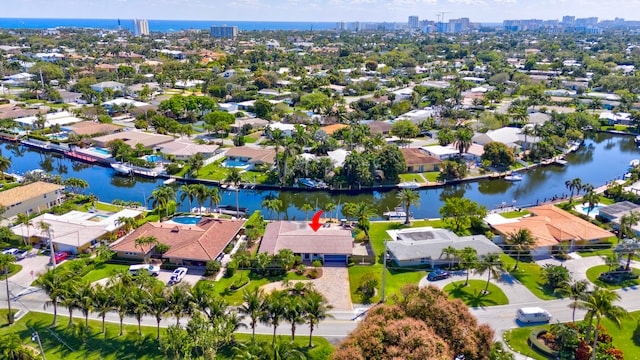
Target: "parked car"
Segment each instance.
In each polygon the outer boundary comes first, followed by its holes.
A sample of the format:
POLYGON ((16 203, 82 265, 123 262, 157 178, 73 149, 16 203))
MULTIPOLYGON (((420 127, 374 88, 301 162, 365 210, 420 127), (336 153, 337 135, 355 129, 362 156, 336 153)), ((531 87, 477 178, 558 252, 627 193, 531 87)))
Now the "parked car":
POLYGON ((2 251, 2 254, 5 254, 12 255, 18 260, 24 259, 26 257, 27 253, 26 251, 22 251, 16 248, 11 248, 2 251))
POLYGON ((169 283, 170 284, 175 284, 181 282, 184 277, 187 274, 188 270, 186 267, 180 267, 176 269, 175 269, 170 278, 169 283))
POLYGON ((58 264, 65 260, 70 255, 66 252, 58 252, 54 254, 54 260, 56 264, 58 264))
POLYGON ((517 318, 520 322, 525 323, 551 322, 552 315, 547 311, 539 307, 526 307, 520 308, 517 312, 517 318))
POLYGON ((435 281, 445 279, 449 277, 450 277, 450 273, 446 271, 438 269, 428 274, 427 279, 430 281, 435 281))
POLYGON ((131 265, 128 270, 130 274, 135 276, 136 275, 143 271, 147 271, 150 275, 154 276, 158 276, 160 272, 160 268, 161 267, 152 265, 146 264, 141 264, 137 265, 131 265))

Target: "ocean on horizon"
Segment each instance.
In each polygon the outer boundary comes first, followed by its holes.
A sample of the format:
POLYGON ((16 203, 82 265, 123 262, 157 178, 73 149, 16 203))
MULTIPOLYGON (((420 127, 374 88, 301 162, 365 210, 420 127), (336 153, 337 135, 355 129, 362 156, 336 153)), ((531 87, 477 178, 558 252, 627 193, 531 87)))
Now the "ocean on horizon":
MULTIPOLYGON (((240 31, 285 30, 327 30, 336 28, 336 22, 287 22, 265 21, 231 21, 213 20, 209 21, 197 20, 154 20, 148 19, 149 31, 162 32, 172 32, 191 29, 204 29, 208 30, 212 26, 219 26, 224 25, 233 26, 237 26, 240 31)), ((118 21, 123 29, 127 29, 133 32, 133 19, 47 19, 25 18, 0 18, 0 28, 9 29, 46 29, 60 27, 93 28, 109 30, 118 30, 118 21)))

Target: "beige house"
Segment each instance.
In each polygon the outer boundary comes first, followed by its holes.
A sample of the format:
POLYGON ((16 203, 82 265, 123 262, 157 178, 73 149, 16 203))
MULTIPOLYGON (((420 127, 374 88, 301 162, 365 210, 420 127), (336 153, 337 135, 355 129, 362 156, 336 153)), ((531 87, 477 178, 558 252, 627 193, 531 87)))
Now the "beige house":
POLYGON ((9 218, 21 213, 30 214, 43 211, 61 203, 64 186, 43 182, 36 182, 0 192, 0 205, 6 209, 3 216, 9 218))

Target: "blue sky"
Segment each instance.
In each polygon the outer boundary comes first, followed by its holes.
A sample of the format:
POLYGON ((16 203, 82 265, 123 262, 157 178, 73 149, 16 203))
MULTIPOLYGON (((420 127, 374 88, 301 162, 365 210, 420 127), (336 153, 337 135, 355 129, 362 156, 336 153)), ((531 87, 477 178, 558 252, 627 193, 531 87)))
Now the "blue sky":
POLYGON ((525 18, 558 19, 565 15, 574 15, 578 17, 596 16, 601 19, 625 18, 629 20, 640 19, 640 0, 2 0, 0 17, 59 18, 131 18, 200 20, 269 21, 407 21, 408 15, 417 15, 422 19, 436 20, 438 12, 448 12, 445 19, 467 17, 476 22, 499 22, 504 19, 525 18))

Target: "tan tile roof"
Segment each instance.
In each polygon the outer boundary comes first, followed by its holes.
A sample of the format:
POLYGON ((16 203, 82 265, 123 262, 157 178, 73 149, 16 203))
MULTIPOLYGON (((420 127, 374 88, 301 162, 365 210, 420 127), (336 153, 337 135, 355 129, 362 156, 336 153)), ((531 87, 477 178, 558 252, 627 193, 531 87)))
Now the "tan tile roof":
POLYGON ((122 140, 133 148, 135 148, 136 144, 140 143, 146 147, 151 147, 169 142, 175 139, 171 136, 144 132, 140 131, 130 130, 93 138, 94 141, 106 144, 111 141, 118 139, 122 140))
POLYGON ((326 126, 325 126, 320 129, 323 130, 327 133, 325 134, 331 135, 335 132, 340 129, 346 128, 348 126, 344 124, 334 124, 326 126))
MULTIPOLYGON (((160 242, 171 247, 162 257, 169 258, 176 258, 200 261, 207 261, 215 259, 238 232, 244 224, 244 220, 225 220, 205 218, 196 225, 183 225, 167 223, 147 223, 142 226, 112 246, 112 250, 126 252, 140 252, 140 248, 135 246, 135 240, 141 237, 152 236, 160 242)), ((145 254, 151 250, 149 245, 142 248, 145 254)))
POLYGON ((574 240, 592 240, 601 239, 613 236, 613 234, 601 228, 552 205, 544 205, 528 209, 534 216, 524 218, 517 222, 495 225, 493 227, 502 234, 510 234, 524 228, 529 229, 536 240, 535 246, 551 246, 556 245, 560 242, 574 240))
POLYGON ((260 247, 259 251, 274 254, 278 253, 282 249, 290 249, 295 253, 332 254, 340 254, 351 255, 353 250, 353 239, 350 230, 346 230, 334 224, 332 227, 327 228, 321 227, 316 233, 308 226, 308 222, 278 221, 267 225, 260 247))
MULTIPOLYGON (((43 182, 37 182, 29 184, 0 192, 0 205, 5 207, 38 197, 40 197, 48 193, 58 190, 64 189, 64 186, 43 182)), ((53 202, 54 199, 48 200, 53 202)))
POLYGON ((226 156, 231 157, 240 157, 249 158, 251 162, 255 162, 260 161, 271 164, 275 163, 275 150, 271 149, 267 149, 255 148, 244 146, 227 149, 226 156))
POLYGON ((404 156, 405 160, 407 166, 413 166, 425 164, 438 164, 442 162, 441 160, 435 157, 430 156, 426 154, 419 149, 415 148, 404 148, 400 149, 404 156))
POLYGON ((121 127, 116 125, 103 123, 98 123, 91 121, 84 121, 72 125, 70 127, 74 133, 81 136, 84 135, 107 134, 113 133, 121 129, 121 127))

